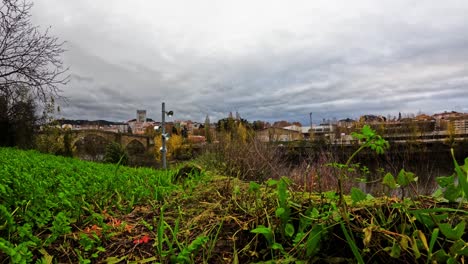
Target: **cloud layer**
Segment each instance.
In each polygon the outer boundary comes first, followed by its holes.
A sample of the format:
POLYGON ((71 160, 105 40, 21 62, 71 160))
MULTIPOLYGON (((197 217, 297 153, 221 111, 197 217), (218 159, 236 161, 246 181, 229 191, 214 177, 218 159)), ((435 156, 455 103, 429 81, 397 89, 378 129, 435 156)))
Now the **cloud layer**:
POLYGON ((207 113, 213 121, 237 110, 247 120, 308 120, 309 112, 313 112, 314 119, 357 117, 362 114, 390 114, 423 112, 432 113, 447 110, 468 111, 468 2, 464 1, 345 1, 187 1, 160 1, 90 0, 76 1, 43 0, 36 1, 33 11, 33 22, 45 27, 52 24, 52 33, 67 41, 64 60, 71 68, 72 81, 63 89, 70 102, 63 106, 62 116, 70 118, 105 119, 123 121, 135 117, 137 109, 147 109, 149 116, 159 120, 161 101, 177 114, 173 118, 203 121, 207 113))

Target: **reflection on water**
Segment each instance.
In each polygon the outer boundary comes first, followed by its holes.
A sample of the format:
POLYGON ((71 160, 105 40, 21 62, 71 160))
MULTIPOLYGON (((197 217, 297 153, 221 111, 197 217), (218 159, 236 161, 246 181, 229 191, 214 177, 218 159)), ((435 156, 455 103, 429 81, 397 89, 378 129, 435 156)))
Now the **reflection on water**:
MULTIPOLYGON (((358 164, 351 172, 347 172, 346 186, 348 191, 352 186, 360 187, 365 192, 378 195, 390 193, 381 184, 382 180, 386 173, 391 173, 396 178, 401 169, 414 173, 418 179, 417 183, 409 188, 411 193, 430 194, 438 187, 435 181, 436 177, 453 175, 454 165, 449 146, 441 144, 394 144, 384 155, 378 155, 370 149, 361 152, 353 159, 352 164, 358 164), (360 183, 359 178, 363 179, 360 183)), ((336 190, 336 178, 339 172, 335 169, 325 168, 327 163, 345 163, 352 154, 359 146, 343 148, 325 146, 321 148, 291 147, 284 148, 284 156, 297 171, 293 177, 299 178, 299 184, 304 183, 308 190, 315 190, 320 185, 325 186, 324 190, 336 190), (304 164, 311 168, 309 172, 304 171, 304 164)), ((468 157, 468 144, 460 141, 454 148, 458 162, 464 164, 464 158, 468 157)), ((389 194, 393 195, 401 195, 401 190, 389 194)))

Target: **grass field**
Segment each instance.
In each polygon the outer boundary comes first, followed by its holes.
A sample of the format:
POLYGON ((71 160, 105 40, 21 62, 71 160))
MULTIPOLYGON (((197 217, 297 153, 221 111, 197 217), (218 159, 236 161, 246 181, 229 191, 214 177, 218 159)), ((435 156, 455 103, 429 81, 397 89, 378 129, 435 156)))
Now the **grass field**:
MULTIPOLYGON (((271 179, 262 183, 241 181, 235 178, 221 176, 209 171, 193 174, 173 183, 177 170, 160 171, 142 168, 135 169, 117 165, 95 163, 8 148, 0 148, 0 263, 250 263, 254 262, 293 263, 329 262, 338 263, 431 263, 436 262, 463 263, 468 256, 466 225, 468 218, 468 208, 462 187, 455 178, 466 171, 463 166, 453 177, 439 180, 442 187, 436 196, 420 196, 410 199, 401 199, 394 197, 373 197, 356 190, 342 197, 335 192, 313 193, 297 192, 289 178, 271 179)), ((387 185, 406 181, 403 175, 392 180, 387 177, 387 185)))

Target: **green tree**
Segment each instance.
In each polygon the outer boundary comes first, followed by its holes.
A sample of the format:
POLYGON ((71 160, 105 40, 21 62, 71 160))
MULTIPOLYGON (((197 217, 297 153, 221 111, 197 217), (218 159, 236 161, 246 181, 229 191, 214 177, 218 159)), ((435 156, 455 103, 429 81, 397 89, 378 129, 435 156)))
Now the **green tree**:
POLYGON ((17 146, 21 148, 31 148, 34 144, 34 134, 35 126, 38 120, 36 116, 36 105, 34 100, 26 89, 19 89, 14 91, 14 94, 7 96, 0 94, 0 146, 17 146))
POLYGON ((268 127, 268 123, 265 122, 260 120, 257 120, 253 122, 252 125, 253 130, 257 131, 260 130, 264 129, 268 127))
POLYGON ((46 125, 48 126, 44 126, 40 134, 37 135, 35 139, 35 145, 36 149, 43 153, 47 153, 57 155, 61 155, 67 151, 66 146, 67 145, 64 130, 57 126, 50 124, 46 125))

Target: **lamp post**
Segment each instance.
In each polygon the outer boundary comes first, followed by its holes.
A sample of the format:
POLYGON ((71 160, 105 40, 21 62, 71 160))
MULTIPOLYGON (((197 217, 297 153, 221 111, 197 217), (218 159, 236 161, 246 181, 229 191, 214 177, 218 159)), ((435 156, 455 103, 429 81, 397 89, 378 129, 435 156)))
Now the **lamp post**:
POLYGON ((309 119, 310 123, 310 128, 312 128, 312 112, 310 112, 309 115, 310 121, 309 119))
POLYGON ((309 136, 309 140, 312 140, 312 130, 313 132, 312 127, 312 112, 310 112, 309 115, 310 121, 309 119, 310 123, 309 136))
POLYGON ((162 102, 162 120, 161 124, 162 128, 162 146, 160 152, 161 150, 162 156, 162 163, 163 169, 166 169, 167 168, 166 159, 167 148, 166 147, 166 141, 169 137, 165 130, 165 116, 168 115, 169 117, 173 115, 173 111, 170 111, 166 112, 165 109, 165 104, 166 103, 162 102))

